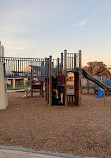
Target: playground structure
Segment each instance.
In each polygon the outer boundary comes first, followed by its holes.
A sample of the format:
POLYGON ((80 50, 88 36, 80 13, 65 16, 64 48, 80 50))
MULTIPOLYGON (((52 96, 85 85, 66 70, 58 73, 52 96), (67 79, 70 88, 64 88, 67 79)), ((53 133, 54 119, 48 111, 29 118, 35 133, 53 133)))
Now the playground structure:
POLYGON ((56 98, 54 97, 55 95, 52 88, 52 77, 54 72, 57 75, 59 71, 62 71, 64 74, 64 79, 65 83, 64 87, 63 104, 66 105, 68 104, 66 103, 72 103, 76 105, 80 105, 81 97, 81 51, 80 49, 78 53, 68 53, 67 50, 64 50, 64 55, 62 52, 61 55, 61 59, 52 59, 52 56, 49 57, 49 78, 46 78, 45 83, 46 87, 45 89, 47 94, 45 98, 46 100, 49 105, 53 105, 57 104, 58 106, 58 101, 55 103, 56 98), (70 72, 74 73, 75 84, 74 87, 74 93, 70 95, 67 94, 67 73, 68 73, 70 72))
POLYGON ((2 66, 4 71, 5 72, 1 75, 6 78, 14 78, 12 79, 20 78, 25 79, 23 78, 30 79, 31 83, 31 97, 33 97, 33 89, 40 89, 41 92, 40 92, 43 97, 43 84, 45 81, 45 99, 50 106, 55 105, 60 105, 62 104, 59 104, 59 100, 60 99, 56 100, 54 90, 53 92, 52 85, 52 80, 53 72, 56 76, 60 70, 63 73, 64 77, 64 83, 63 100, 63 104, 61 105, 68 105, 66 104, 71 103, 75 105, 80 105, 81 103, 81 78, 83 73, 84 77, 91 81, 95 83, 102 88, 111 92, 111 88, 110 88, 88 74, 85 70, 81 68, 81 51, 80 49, 78 53, 68 53, 67 50, 64 50, 64 53, 61 53, 61 58, 53 59, 50 55, 49 58, 29 58, 9 57, 4 57, 4 47, 2 47, 0 42, 0 63, 2 66), (73 94, 68 94, 67 91, 67 74, 70 73, 70 72, 74 74, 74 89, 73 94), (33 84, 33 78, 41 80, 41 82, 39 85, 33 84))
MULTIPOLYGON (((64 75, 65 84, 64 87, 64 103, 66 106, 67 102, 67 98, 73 103, 77 105, 81 104, 80 103, 80 92, 81 68, 81 51, 78 52, 80 53, 67 53, 67 50, 64 50, 64 56, 62 52, 61 55, 61 59, 53 59, 51 55, 49 58, 29 58, 9 57, 3 57, 5 56, 1 54, 0 60, 3 65, 4 69, 4 74, 5 78, 14 78, 12 79, 21 78, 26 78, 30 79, 31 83, 33 83, 32 82, 33 78, 40 79, 41 81, 45 82, 45 99, 49 105, 53 105, 54 104, 52 100, 52 80, 53 72, 57 75, 59 71, 63 71, 64 75), (67 73, 69 72, 73 72, 75 76, 75 82, 74 91, 73 95, 71 95, 67 96, 67 73)), ((33 98, 33 93, 34 85, 32 84, 31 85, 31 95, 33 98)), ((41 88, 37 86, 41 86, 41 84, 39 85, 35 85, 35 88, 37 88, 41 89, 41 88)), ((43 97, 43 88, 42 88, 41 92, 43 97)))

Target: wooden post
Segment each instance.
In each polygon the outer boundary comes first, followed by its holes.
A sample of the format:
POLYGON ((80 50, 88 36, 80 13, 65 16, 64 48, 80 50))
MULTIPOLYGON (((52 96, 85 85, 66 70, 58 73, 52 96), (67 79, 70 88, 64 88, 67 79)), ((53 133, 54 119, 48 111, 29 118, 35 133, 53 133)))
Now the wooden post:
POLYGON ((74 98, 75 102, 74 100, 75 105, 79 105, 79 94, 80 96, 79 87, 80 85, 79 80, 80 82, 79 77, 79 73, 77 72, 73 73, 75 74, 75 78, 74 76, 75 82, 75 87, 74 85, 75 95, 74 96, 75 100, 74 98))
POLYGON ((59 57, 57 60, 57 74, 58 74, 60 70, 59 67, 59 57))
POLYGON ((64 50, 64 68, 65 82, 64 88, 65 90, 65 95, 64 93, 65 97, 65 105, 67 105, 67 50, 64 50))
POLYGON ((15 78, 13 78, 12 84, 12 88, 15 89, 15 78))
POLYGON ((76 67, 76 54, 74 54, 74 70, 76 67))
POLYGON ((40 92, 42 93, 40 93, 42 97, 44 96, 43 91, 43 83, 44 83, 42 79, 40 82, 41 87, 40 92))
POLYGON ((47 98, 47 104, 49 104, 49 58, 47 58, 47 65, 46 72, 48 75, 47 82, 46 86, 47 84, 47 94, 46 92, 47 98))
POLYGON ((47 102, 47 78, 45 78, 45 99, 47 102))
POLYGON ((31 87, 31 97, 33 97, 33 79, 31 77, 30 81, 31 87))
POLYGON ((42 82, 42 79, 40 79, 39 83, 40 81, 39 85, 40 83, 40 96, 42 96, 42 90, 41 86, 42 82))
POLYGON ((61 73, 63 70, 63 53, 61 53, 61 73))
POLYGON ((49 104, 49 78, 47 78, 47 104, 49 104))
POLYGON ((49 61, 49 106, 52 106, 52 56, 50 56, 49 61))
POLYGON ((32 65, 31 67, 31 76, 30 80, 31 88, 31 97, 33 97, 33 77, 32 79, 33 74, 32 65))
POLYGON ((87 78, 87 94, 89 94, 89 80, 87 78))
POLYGON ((48 72, 47 68, 48 70, 48 60, 45 56, 45 99, 47 102, 48 98, 47 96, 49 95, 47 95, 48 91, 48 85, 46 84, 48 84, 47 80, 49 79, 47 77, 46 79, 48 72))
POLYGON ((54 62, 52 62, 52 73, 53 75, 54 63, 54 62))
POLYGON ((79 50, 79 106, 81 103, 81 84, 82 72, 82 65, 81 54, 81 50, 79 50))

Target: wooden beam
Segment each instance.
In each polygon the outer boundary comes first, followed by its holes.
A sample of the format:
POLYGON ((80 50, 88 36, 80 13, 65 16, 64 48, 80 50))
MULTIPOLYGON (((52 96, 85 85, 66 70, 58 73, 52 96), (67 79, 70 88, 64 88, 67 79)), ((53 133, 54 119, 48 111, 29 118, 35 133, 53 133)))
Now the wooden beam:
POLYGON ((74 54, 74 70, 76 67, 76 54, 74 54))
POLYGON ((30 89, 31 93, 31 97, 33 97, 33 79, 31 77, 30 81, 31 87, 31 91, 30 89))
POLYGON ((75 98, 74 101, 75 105, 79 105, 79 73, 74 73, 75 75, 74 80, 75 78, 75 82, 74 91, 75 89, 74 98, 75 98))
POLYGON ((63 53, 61 53, 61 71, 63 71, 63 53))
POLYGON ((50 56, 49 59, 49 106, 52 106, 52 56, 50 56))
POLYGON ((81 88, 81 84, 82 72, 82 52, 83 51, 79 50, 79 106, 81 103, 81 90, 82 92, 81 88))
POLYGON ((47 78, 45 78, 45 99, 47 102, 47 78))
POLYGON ((65 95, 64 93, 65 97, 65 105, 67 105, 67 50, 64 50, 64 71, 65 79, 65 83, 64 88, 65 86, 64 90, 65 88, 65 95))
POLYGON ((59 67, 59 57, 57 60, 57 74, 58 74, 60 70, 59 67))

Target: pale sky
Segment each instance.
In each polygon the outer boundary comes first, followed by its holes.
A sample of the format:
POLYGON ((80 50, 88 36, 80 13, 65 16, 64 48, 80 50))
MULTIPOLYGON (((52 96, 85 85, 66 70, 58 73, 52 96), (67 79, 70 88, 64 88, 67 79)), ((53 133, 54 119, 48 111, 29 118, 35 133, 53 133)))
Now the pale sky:
POLYGON ((30 57, 35 57, 42 58, 47 57, 51 54, 54 59, 60 57, 60 53, 66 49, 70 52, 78 52, 78 50, 82 50, 82 64, 85 65, 90 61, 103 61, 106 65, 111 66, 111 0, 29 0, 0 0, 0 40, 5 48, 5 56, 30 57))

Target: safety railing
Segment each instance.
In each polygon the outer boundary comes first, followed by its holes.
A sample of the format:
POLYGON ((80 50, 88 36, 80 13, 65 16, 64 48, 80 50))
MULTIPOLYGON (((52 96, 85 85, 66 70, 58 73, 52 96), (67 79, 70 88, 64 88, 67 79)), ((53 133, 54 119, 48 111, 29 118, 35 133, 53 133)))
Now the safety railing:
POLYGON ((47 78, 48 76, 48 60, 47 58, 43 59, 44 58, 26 58, 10 57, 1 57, 1 61, 3 62, 4 66, 5 77, 8 78, 47 78))

